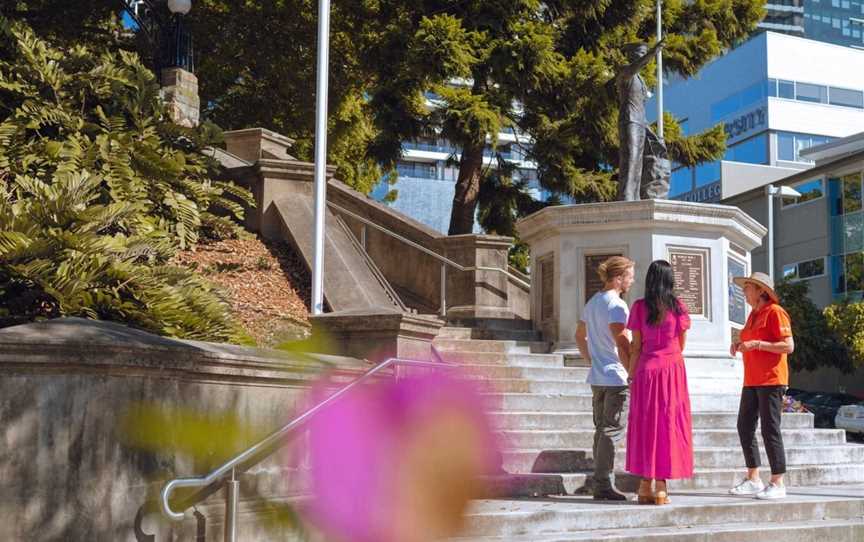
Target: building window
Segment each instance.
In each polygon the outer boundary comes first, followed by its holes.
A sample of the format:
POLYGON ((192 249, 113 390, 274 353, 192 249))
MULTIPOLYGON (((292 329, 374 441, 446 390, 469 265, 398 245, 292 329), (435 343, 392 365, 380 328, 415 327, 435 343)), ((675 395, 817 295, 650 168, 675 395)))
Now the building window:
POLYGON ((856 90, 838 88, 836 87, 829 87, 829 103, 836 105, 859 108, 864 108, 864 92, 856 90))
POLYGON ((399 176, 426 179, 437 179, 437 174, 436 165, 433 163, 411 162, 400 161, 395 165, 399 176))
POLYGON ((778 83, 778 97, 782 98, 793 99, 795 98, 795 85, 793 81, 779 80, 778 83))
POLYGON ((808 163, 812 163, 812 161, 800 156, 800 152, 813 146, 823 144, 831 141, 835 138, 806 134, 801 134, 785 132, 778 132, 778 160, 808 163))
POLYGON ((816 179, 793 185, 793 188, 802 195, 798 198, 783 199, 782 204, 782 208, 792 207, 801 204, 816 200, 824 196, 824 189, 822 179, 816 179))
POLYGON ((739 162, 755 164, 768 164, 768 158, 767 134, 760 134, 760 135, 735 144, 729 147, 724 155, 724 159, 739 162))
POLYGON ((847 214, 858 211, 862 209, 862 195, 861 174, 852 174, 842 178, 843 191, 842 196, 843 200, 842 205, 842 214, 847 214))
POLYGON ((806 83, 796 82, 796 100, 818 103, 828 103, 828 96, 827 87, 821 85, 817 85, 806 83))
POLYGON ((859 292, 864 290, 864 253, 847 254, 845 258, 845 292, 859 292))
POLYGON ((820 277, 825 275, 825 258, 820 258, 809 260, 783 266, 783 278, 787 280, 802 280, 820 277))

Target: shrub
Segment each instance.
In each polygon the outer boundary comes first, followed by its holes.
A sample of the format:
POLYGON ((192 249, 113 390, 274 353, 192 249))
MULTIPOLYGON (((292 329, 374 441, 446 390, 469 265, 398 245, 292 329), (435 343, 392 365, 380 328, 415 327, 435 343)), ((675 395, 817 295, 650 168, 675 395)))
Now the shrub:
POLYGON ((29 28, 0 18, 0 257, 0 326, 46 317, 79 316, 120 321, 169 336, 226 341, 238 336, 226 305, 210 284, 187 270, 165 264, 173 254, 197 242, 203 223, 227 223, 215 213, 242 219, 242 202, 253 204, 248 192, 231 184, 210 180, 209 169, 216 165, 200 151, 218 133, 212 125, 194 129, 180 128, 167 119, 154 75, 131 52, 94 51, 79 45, 62 51, 37 38, 29 28))

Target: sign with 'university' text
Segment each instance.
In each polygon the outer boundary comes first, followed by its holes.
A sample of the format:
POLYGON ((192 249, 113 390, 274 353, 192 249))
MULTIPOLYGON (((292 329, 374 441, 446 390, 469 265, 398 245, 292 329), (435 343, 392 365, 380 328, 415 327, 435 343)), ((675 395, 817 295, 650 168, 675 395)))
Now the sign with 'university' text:
POLYGON ((768 124, 767 121, 768 115, 767 110, 767 106, 763 105, 753 110, 742 114, 736 114, 729 120, 724 122, 724 129, 727 135, 727 141, 731 142, 733 140, 740 139, 751 134, 756 131, 766 129, 768 124))

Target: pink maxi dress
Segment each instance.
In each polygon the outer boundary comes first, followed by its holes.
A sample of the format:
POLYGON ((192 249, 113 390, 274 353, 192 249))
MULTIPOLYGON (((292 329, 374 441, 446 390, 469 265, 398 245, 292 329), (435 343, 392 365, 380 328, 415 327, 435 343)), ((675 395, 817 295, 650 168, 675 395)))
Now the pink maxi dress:
POLYGON ((628 329, 641 332, 642 348, 637 367, 631 381, 626 450, 626 470, 643 478, 652 479, 680 479, 693 477, 692 427, 690 402, 684 360, 679 344, 679 336, 691 326, 687 309, 681 304, 682 314, 678 315, 668 310, 663 321, 657 327, 648 323, 648 310, 644 300, 640 299, 634 303, 629 316, 628 329))

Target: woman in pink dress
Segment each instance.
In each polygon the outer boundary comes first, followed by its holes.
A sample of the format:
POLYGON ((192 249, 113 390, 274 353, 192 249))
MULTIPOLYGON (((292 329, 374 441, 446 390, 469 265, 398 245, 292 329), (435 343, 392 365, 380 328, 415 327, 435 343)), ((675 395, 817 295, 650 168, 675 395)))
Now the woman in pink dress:
POLYGON ((687 307, 674 295, 674 276, 670 264, 662 259, 652 262, 647 272, 644 298, 636 301, 632 306, 627 326, 633 333, 630 362, 631 388, 626 455, 626 471, 642 477, 637 498, 640 504, 669 504, 666 480, 691 478, 693 470, 692 428, 690 402, 684 361, 682 353, 690 323, 687 307))

